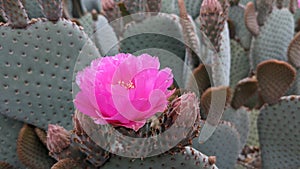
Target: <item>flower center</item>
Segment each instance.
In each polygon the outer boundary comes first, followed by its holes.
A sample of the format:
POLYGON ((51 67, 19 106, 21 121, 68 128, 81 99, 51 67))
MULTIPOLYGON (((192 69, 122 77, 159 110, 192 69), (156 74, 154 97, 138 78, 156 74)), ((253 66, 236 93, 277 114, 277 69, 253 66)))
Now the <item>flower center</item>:
POLYGON ((135 88, 134 84, 130 81, 131 82, 127 82, 127 83, 121 80, 117 82, 119 83, 118 84, 123 87, 127 89, 131 89, 135 88))

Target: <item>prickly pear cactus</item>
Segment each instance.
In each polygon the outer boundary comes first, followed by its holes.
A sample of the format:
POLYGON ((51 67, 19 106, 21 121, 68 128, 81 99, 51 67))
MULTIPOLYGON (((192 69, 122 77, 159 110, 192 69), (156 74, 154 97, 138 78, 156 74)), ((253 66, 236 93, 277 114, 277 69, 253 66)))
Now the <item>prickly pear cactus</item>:
POLYGON ((294 33, 294 23, 293 16, 288 9, 276 9, 276 7, 268 17, 264 25, 260 29, 259 35, 254 39, 253 47, 251 53, 252 65, 254 69, 260 62, 271 59, 276 59, 280 60, 287 61, 287 52, 288 46, 293 37, 294 33))
MULTIPOLYGON (((193 19, 197 18, 199 15, 200 10, 199 10, 201 5, 203 1, 204 0, 196 0, 192 1, 188 0, 185 0, 185 5, 187 9, 188 14, 192 16, 193 19)), ((179 15, 179 13, 178 0, 162 0, 162 5, 161 12, 164 13, 170 13, 179 15)))
POLYGON ((120 41, 120 51, 126 53, 132 53, 138 55, 143 53, 147 53, 153 56, 159 57, 162 67, 168 66, 174 71, 173 73, 176 81, 178 85, 183 86, 182 74, 185 54, 186 50, 184 43, 179 17, 175 15, 167 14, 160 13, 160 14, 148 18, 141 22, 137 23, 132 23, 127 26, 124 35, 123 40, 120 41))
POLYGON ((225 109, 225 110, 222 117, 222 120, 230 122, 234 125, 238 132, 240 136, 240 148, 239 146, 240 151, 242 150, 245 145, 249 134, 250 127, 250 123, 249 112, 245 109, 247 108, 242 107, 237 110, 234 109, 230 107, 229 107, 225 109))
POLYGON ((115 156, 110 159, 109 163, 108 163, 102 168, 104 169, 119 168, 121 169, 138 168, 144 169, 149 168, 171 168, 178 169, 184 166, 190 169, 202 169, 206 168, 211 169, 217 169, 217 168, 213 161, 211 161, 209 157, 201 153, 195 149, 187 146, 182 149, 181 152, 174 152, 173 155, 168 154, 168 153, 157 156, 150 157, 143 159, 137 159, 133 160, 129 158, 115 156))
MULTIPOLYGON (((16 120, 14 120, 4 116, 5 115, 0 115, 0 125, 1 123, 0 132, 1 137, 0 141, 1 143, 0 150, 0 161, 2 161, 14 166, 16 168, 24 168, 24 167, 20 162, 17 156, 17 141, 19 132, 23 125, 23 123, 16 120)), ((1 165, 0 167, 1 169, 1 165)))
POLYGON ((251 33, 250 33, 246 27, 244 20, 245 7, 242 5, 232 5, 229 9, 229 19, 233 22, 234 26, 235 33, 236 37, 233 38, 239 41, 243 48, 248 49, 250 49, 252 37, 251 33))
POLYGON ((259 140, 261 149, 262 163, 262 168, 298 168, 300 165, 300 156, 299 145, 300 141, 299 139, 300 131, 299 127, 300 119, 300 115, 299 111, 300 107, 300 96, 288 96, 286 97, 282 97, 278 103, 274 105, 270 106, 265 106, 261 111, 258 118, 257 124, 258 128, 259 140))
POLYGON ((204 153, 212 156, 216 156, 217 160, 216 165, 222 168, 226 169, 230 169, 234 168, 240 149, 240 136, 236 128, 229 122, 221 121, 214 133, 213 134, 207 141, 202 144, 199 143, 197 138, 193 140, 193 147, 194 147, 204 153))
POLYGON ((257 121, 260 111, 258 110, 252 110, 249 115, 250 117, 250 129, 249 136, 247 140, 247 145, 255 146, 259 147, 258 128, 257 130, 257 121))
MULTIPOLYGON (((75 24, 70 21, 63 19, 58 19, 55 21, 49 21, 45 19, 35 19, 28 22, 24 19, 20 21, 21 17, 15 20, 12 16, 8 24, 0 26, 1 37, 0 48, 0 59, 1 85, 0 91, 1 93, 0 100, 3 103, 0 108, 0 112, 6 116, 11 117, 42 128, 46 129, 49 123, 59 124, 67 128, 71 129, 71 115, 74 110, 72 100, 72 84, 73 72, 77 58, 81 50, 90 49, 89 53, 86 52, 86 60, 79 62, 83 65, 93 58, 101 57, 92 43, 87 43, 89 40, 86 34, 75 24), (21 26, 25 28, 14 29, 10 26, 21 26)), ((17 11, 24 10, 18 6, 11 6, 17 11)), ((20 13, 23 16, 27 13, 20 13)), ((51 19, 56 18, 51 15, 51 19)))
POLYGON ((230 87, 232 88, 241 80, 247 77, 250 71, 249 55, 248 57, 249 52, 245 51, 245 49, 238 43, 234 40, 230 40, 231 52, 231 57, 230 76, 230 87))

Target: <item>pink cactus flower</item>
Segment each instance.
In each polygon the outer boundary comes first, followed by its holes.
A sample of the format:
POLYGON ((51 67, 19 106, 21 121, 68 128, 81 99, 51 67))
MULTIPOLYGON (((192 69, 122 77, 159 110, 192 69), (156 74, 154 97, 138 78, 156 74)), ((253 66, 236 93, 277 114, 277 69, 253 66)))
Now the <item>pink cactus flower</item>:
POLYGON ((121 126, 133 129, 136 131, 142 127, 149 118, 158 112, 163 112, 166 108, 168 102, 167 98, 174 93, 173 91, 167 89, 173 84, 173 75, 170 68, 166 68, 159 70, 160 64, 158 58, 145 54, 141 55, 137 57, 130 54, 119 54, 115 56, 105 57, 94 60, 89 67, 78 73, 76 78, 76 82, 81 91, 76 96, 74 102, 77 109, 83 113, 93 118, 96 124, 110 124, 114 126, 121 126))
POLYGON ((298 8, 300 8, 300 0, 298 0, 298 8))

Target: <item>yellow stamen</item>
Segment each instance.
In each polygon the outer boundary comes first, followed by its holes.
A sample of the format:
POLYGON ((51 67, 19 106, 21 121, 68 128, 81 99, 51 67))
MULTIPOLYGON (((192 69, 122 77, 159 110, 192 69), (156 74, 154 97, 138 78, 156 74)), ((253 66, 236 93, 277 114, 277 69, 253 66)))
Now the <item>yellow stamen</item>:
POLYGON ((121 86, 126 88, 127 89, 132 89, 136 87, 134 85, 131 81, 127 83, 125 82, 120 80, 119 82, 118 80, 118 84, 121 85, 121 86))

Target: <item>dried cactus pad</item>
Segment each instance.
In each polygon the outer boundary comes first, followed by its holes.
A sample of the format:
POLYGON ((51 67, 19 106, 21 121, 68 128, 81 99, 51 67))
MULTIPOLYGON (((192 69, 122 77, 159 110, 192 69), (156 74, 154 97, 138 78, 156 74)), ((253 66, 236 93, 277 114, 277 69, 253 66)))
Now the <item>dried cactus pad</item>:
POLYGON ((47 149, 40 140, 36 134, 33 126, 28 126, 30 125, 25 124, 21 130, 19 134, 18 140, 17 143, 17 153, 20 160, 26 167, 33 169, 50 168, 55 162, 55 160, 48 155, 49 151, 47 149))
MULTIPOLYGON (((23 125, 23 123, 17 121, 4 116, 0 114, 0 125, 1 123, 0 132, 0 157, 0 161, 2 161, 13 165, 14 167, 19 168, 23 168, 24 166, 19 162, 16 151, 17 144, 16 143, 18 136, 19 132, 23 125)), ((3 165, 0 165, 0 168, 2 169, 1 166, 3 165)))
POLYGON ((78 164, 77 166, 77 164, 74 160, 67 158, 62 160, 61 160, 54 164, 51 168, 52 169, 81 169, 81 166, 80 168, 78 164))
POLYGON ((286 97, 282 97, 278 103, 274 105, 264 107, 259 115, 257 124, 258 126, 259 136, 262 155, 262 168, 282 169, 283 168, 298 168, 300 165, 300 149, 299 151, 300 143, 300 111, 299 113, 300 105, 300 96, 290 96, 286 97))
POLYGON ((105 164, 102 168, 105 169, 110 169, 114 168, 123 169, 135 169, 137 168, 142 169, 146 169, 153 168, 151 169, 160 168, 166 168, 179 169, 183 168, 194 169, 217 169, 216 165, 214 164, 210 164, 210 163, 208 159, 210 158, 195 149, 188 146, 184 148, 182 152, 176 153, 172 155, 167 153, 167 154, 160 155, 146 158, 141 160, 142 159, 132 159, 124 157, 116 156, 112 157, 109 162, 105 164))
POLYGON ((285 94, 285 93, 290 87, 294 81, 296 77, 296 71, 292 66, 287 63, 283 61, 273 60, 269 60, 261 63, 257 66, 257 77, 259 89, 259 92, 262 98, 265 103, 273 104, 276 103, 279 98, 285 94))
MULTIPOLYGON (((70 130, 72 121, 71 116, 74 110, 72 100, 72 86, 73 72, 77 58, 81 50, 89 48, 89 52, 86 54, 85 58, 81 57, 80 64, 85 65, 90 63, 91 58, 101 57, 100 56, 95 46, 90 42, 84 49, 83 47, 88 41, 87 35, 77 26, 73 23, 67 20, 61 19, 55 23, 42 20, 38 20, 28 25, 26 29, 13 29, 7 25, 0 26, 0 70, 1 74, 0 91, 0 113, 36 126, 45 130, 49 123, 61 125, 70 130)), ((79 66, 75 68, 83 68, 79 66)))

